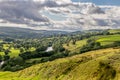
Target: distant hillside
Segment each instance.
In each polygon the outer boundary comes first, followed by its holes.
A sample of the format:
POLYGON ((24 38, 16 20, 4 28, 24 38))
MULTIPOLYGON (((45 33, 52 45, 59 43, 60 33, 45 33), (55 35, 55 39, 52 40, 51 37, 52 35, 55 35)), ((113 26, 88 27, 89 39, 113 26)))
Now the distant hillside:
POLYGON ((65 49, 66 49, 72 52, 76 52, 79 53, 80 49, 83 45, 87 44, 87 42, 86 44, 87 40, 91 39, 95 39, 95 42, 100 42, 101 46, 104 47, 109 47, 113 44, 115 44, 113 43, 118 41, 119 43, 120 39, 120 29, 112 29, 108 30, 103 30, 105 31, 101 30, 86 30, 82 32, 78 32, 80 31, 71 33, 75 35, 79 34, 83 34, 84 35, 86 33, 88 33, 88 35, 92 33, 95 33, 102 32, 106 34, 98 35, 93 36, 95 35, 89 37, 89 38, 84 39, 80 40, 77 40, 75 44, 72 43, 72 39, 70 42, 63 45, 65 49), (109 34, 106 35, 107 31, 109 34))
POLYGON ((54 31, 40 30, 35 30, 23 28, 19 28, 9 27, 0 27, 0 37, 7 37, 20 38, 36 38, 47 37, 55 35, 63 34, 67 34, 67 32, 63 31, 54 31))
POLYGON ((112 29, 108 31, 111 33, 120 33, 120 29, 112 29))
POLYGON ((93 51, 78 55, 71 57, 60 59, 55 60, 55 61, 43 63, 41 64, 35 65, 26 69, 16 72, 0 72, 0 80, 119 80, 120 78, 120 73, 119 69, 120 65, 120 48, 109 48, 107 49, 103 49, 95 51, 93 51))

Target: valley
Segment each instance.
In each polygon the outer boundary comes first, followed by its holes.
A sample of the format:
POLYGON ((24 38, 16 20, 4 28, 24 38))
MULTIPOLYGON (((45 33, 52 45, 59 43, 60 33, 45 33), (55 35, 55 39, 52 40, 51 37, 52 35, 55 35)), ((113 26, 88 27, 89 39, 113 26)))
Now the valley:
POLYGON ((19 37, 17 38, 12 37, 14 36, 10 36, 4 39, 1 35, 1 39, 0 46, 1 44, 0 53, 0 60, 5 62, 0 66, 0 80, 77 80, 75 79, 81 80, 85 80, 89 79, 96 80, 108 80, 112 79, 114 80, 118 80, 120 75, 119 70, 119 66, 120 58, 119 60, 120 48, 120 35, 118 30, 113 30, 110 29, 106 30, 91 30, 78 32, 71 32, 64 34, 52 35, 48 36, 41 38, 43 37, 20 39, 19 37), (51 50, 49 51, 46 50, 50 48, 51 50), (108 78, 106 77, 109 76, 108 78))
POLYGON ((120 80, 120 0, 0 0, 0 80, 120 80))

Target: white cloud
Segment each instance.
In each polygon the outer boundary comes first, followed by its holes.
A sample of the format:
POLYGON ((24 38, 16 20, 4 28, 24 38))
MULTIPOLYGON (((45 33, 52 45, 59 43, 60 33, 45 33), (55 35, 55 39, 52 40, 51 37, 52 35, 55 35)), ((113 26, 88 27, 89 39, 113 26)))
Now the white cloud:
POLYGON ((81 4, 76 3, 72 3, 72 1, 70 0, 21 0, 17 1, 19 0, 2 0, 2 2, 0 2, 0 26, 17 27, 29 28, 33 29, 46 30, 75 30, 90 29, 94 29, 99 28, 97 29, 115 28, 119 28, 120 22, 120 7, 114 6, 96 6, 95 4, 89 3, 79 3, 81 4))

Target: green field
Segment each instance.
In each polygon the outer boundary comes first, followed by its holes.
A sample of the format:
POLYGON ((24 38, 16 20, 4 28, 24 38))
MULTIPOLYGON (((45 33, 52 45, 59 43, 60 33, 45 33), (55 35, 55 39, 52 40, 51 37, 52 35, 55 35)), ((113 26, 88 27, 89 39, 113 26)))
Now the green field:
MULTIPOLYGON (((48 62, 36 65, 33 66, 17 72, 0 72, 0 80, 100 80, 99 77, 101 75, 94 74, 98 72, 100 74, 105 76, 107 75, 109 76, 109 80, 119 80, 120 78, 119 68, 120 66, 120 48, 116 49, 110 48, 109 49, 105 49, 94 51, 89 52, 79 55, 78 55, 71 57, 60 59, 54 60, 56 61, 48 62), (114 78, 111 78, 111 74, 109 69, 105 73, 101 71, 101 72, 98 71, 99 67, 99 63, 102 61, 106 63, 106 64, 108 63, 113 65, 109 65, 116 71, 116 76, 115 74, 114 78)), ((103 70, 104 72, 104 67, 103 70)), ((102 79, 105 80, 107 79, 102 79)))
MULTIPOLYGON (((12 57, 17 57, 20 53, 20 49, 16 49, 12 47, 10 50, 9 56, 12 57)), ((11 44, 4 44, 3 47, 4 49, 8 49, 10 45, 11 44)), ((28 50, 30 51, 34 51, 36 49, 33 47, 28 50)), ((4 55, 4 52, 0 52, 0 55, 4 55)))
MULTIPOLYGON (((100 42, 102 46, 105 46, 106 45, 114 43, 115 41, 120 41, 120 34, 114 34, 114 35, 100 35, 100 36, 93 36, 91 38, 95 38, 96 39, 96 42, 100 42)), ((86 42, 88 39, 84 39, 84 40, 77 41, 75 45, 72 44, 72 42, 69 43, 69 46, 67 46, 67 44, 62 45, 64 46, 65 49, 69 50, 69 51, 71 51, 71 52, 76 52, 79 53, 79 51, 81 47, 86 44, 86 42)), ((90 39, 90 38, 89 38, 90 39)))
MULTIPOLYGON (((11 52, 9 54, 10 57, 15 57, 19 55, 20 54, 20 50, 18 49, 12 49, 10 50, 11 52)), ((4 52, 0 52, 0 55, 4 55, 4 52)))
POLYGON ((108 31, 111 33, 116 33, 120 32, 120 29, 112 29, 108 31))
POLYGON ((4 52, 0 52, 0 55, 4 55, 4 52))
POLYGON ((95 38, 97 38, 97 42, 99 42, 103 45, 107 45, 112 43, 116 41, 120 41, 120 35, 108 35, 104 36, 99 36, 95 38))
MULTIPOLYGON (((10 51, 12 52, 9 53, 10 57, 15 57, 19 55, 20 54, 20 50, 18 49, 11 48, 10 51)), ((3 47, 4 49, 8 49, 10 45, 8 44, 4 44, 3 47)), ((4 55, 4 52, 0 52, 0 55, 4 55)))
POLYGON ((19 49, 15 49, 13 47, 10 51, 12 52, 9 53, 10 57, 15 57, 19 55, 20 54, 20 50, 19 49))
POLYGON ((77 41, 75 45, 74 45, 70 42, 68 47, 66 44, 63 45, 65 49, 66 48, 68 50, 70 50, 72 52, 79 52, 80 48, 84 45, 86 44, 87 39, 82 40, 78 41, 77 41))

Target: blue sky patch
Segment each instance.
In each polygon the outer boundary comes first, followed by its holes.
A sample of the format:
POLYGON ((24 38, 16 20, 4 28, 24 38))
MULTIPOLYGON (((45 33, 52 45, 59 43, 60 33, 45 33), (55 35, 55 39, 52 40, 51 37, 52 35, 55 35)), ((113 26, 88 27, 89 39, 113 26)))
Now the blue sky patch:
POLYGON ((115 5, 120 6, 120 0, 71 0, 74 2, 80 2, 78 1, 85 2, 90 2, 94 3, 98 5, 115 5))

